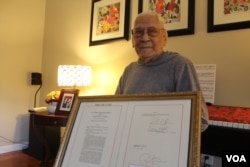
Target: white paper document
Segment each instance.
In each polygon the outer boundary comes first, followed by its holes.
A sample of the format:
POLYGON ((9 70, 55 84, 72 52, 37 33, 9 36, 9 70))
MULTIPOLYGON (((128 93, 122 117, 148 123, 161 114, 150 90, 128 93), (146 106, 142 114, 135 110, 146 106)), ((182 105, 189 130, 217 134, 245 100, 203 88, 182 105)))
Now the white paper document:
POLYGON ((215 85, 216 69, 216 65, 214 64, 196 64, 195 67, 198 77, 198 78, 205 101, 209 103, 214 103, 215 95, 215 85))
POLYGON ((182 167, 187 165, 189 141, 190 115, 191 100, 176 100, 168 101, 161 100, 157 101, 146 101, 112 102, 87 102, 80 106, 77 118, 74 123, 74 125, 64 158, 62 167, 136 167, 182 167))

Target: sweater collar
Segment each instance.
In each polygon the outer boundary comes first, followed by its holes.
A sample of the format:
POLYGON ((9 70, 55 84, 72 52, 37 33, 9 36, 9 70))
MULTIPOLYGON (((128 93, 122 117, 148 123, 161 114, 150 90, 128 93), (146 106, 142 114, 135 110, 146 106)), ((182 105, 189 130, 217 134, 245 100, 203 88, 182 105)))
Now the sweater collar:
POLYGON ((162 54, 153 59, 146 63, 145 63, 139 59, 137 60, 137 64, 143 66, 153 66, 158 65, 163 63, 165 61, 162 61, 166 56, 167 58, 166 53, 168 52, 163 52, 162 54))

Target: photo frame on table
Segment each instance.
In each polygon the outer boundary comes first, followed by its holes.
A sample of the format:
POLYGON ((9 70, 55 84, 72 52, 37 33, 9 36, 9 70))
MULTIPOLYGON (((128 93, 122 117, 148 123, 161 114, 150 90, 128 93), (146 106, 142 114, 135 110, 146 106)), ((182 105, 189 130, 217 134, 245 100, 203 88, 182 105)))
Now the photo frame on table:
POLYGON ((184 1, 176 0, 172 2, 174 0, 157 1, 157 2, 153 0, 139 0, 138 3, 138 13, 149 11, 155 12, 159 14, 165 21, 165 27, 168 31, 168 36, 174 36, 187 35, 194 34, 194 25, 195 19, 194 21, 195 7, 195 1, 193 0, 186 0, 184 1))
POLYGON ((93 96, 79 96, 74 104, 65 133, 56 158, 54 167, 64 167, 69 166, 80 167, 84 166, 88 167, 92 166, 101 167, 115 167, 119 166, 134 167, 163 166, 184 166, 189 167, 200 166, 200 148, 201 126, 201 116, 202 96, 201 92, 180 92, 176 93, 154 94, 132 95, 115 95, 93 96))
POLYGON ((207 11, 208 11, 207 20, 207 32, 214 32, 232 30, 242 29, 246 28, 250 28, 250 1, 241 1, 243 2, 238 1, 226 0, 228 1, 222 0, 208 0, 207 11))
POLYGON ((58 102, 56 109, 55 114, 60 114, 69 115, 72 109, 75 99, 78 97, 79 91, 78 89, 62 89, 60 92, 60 94, 58 102))
POLYGON ((129 32, 130 10, 130 0, 92 0, 91 22, 90 25, 90 39, 89 44, 90 46, 102 44, 115 40, 121 39, 125 39, 128 40, 129 38, 129 32))

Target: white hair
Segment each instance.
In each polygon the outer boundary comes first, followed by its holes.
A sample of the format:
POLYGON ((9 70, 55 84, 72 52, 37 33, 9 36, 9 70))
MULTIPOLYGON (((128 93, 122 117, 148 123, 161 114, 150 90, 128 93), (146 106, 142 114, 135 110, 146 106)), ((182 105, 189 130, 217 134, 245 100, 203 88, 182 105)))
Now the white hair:
POLYGON ((164 25, 165 24, 165 20, 161 17, 162 16, 152 11, 149 11, 145 12, 139 13, 135 19, 136 21, 138 17, 147 15, 155 17, 157 17, 158 20, 162 28, 166 30, 167 32, 167 30, 164 25))

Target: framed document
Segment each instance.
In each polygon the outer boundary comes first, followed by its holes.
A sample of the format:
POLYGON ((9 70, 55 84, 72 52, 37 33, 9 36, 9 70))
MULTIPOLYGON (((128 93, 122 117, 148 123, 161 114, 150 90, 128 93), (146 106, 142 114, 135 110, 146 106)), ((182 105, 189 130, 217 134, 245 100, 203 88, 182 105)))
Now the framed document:
POLYGON ((131 95, 117 95, 97 96, 79 96, 76 100, 70 115, 68 124, 55 162, 55 166, 62 167, 133 167, 164 167, 168 166, 175 167, 184 167, 182 166, 192 167, 200 165, 200 150, 201 116, 201 92, 181 92, 179 93, 155 94, 131 95))

